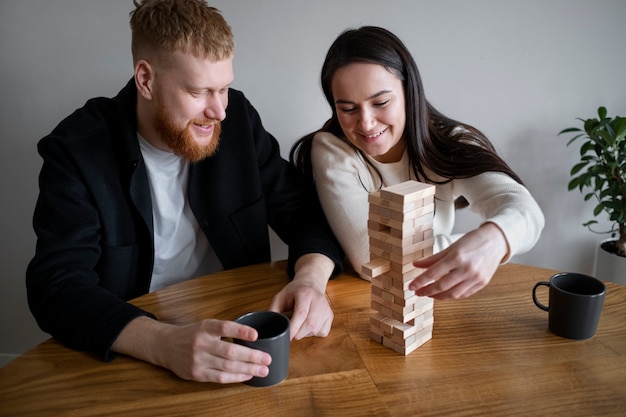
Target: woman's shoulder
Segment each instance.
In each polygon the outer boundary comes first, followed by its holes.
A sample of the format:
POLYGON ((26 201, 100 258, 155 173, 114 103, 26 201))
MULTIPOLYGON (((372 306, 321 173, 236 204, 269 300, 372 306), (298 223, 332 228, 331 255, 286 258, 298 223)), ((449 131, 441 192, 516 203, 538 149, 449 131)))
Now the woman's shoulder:
POLYGON ((312 147, 315 148, 321 148, 336 149, 337 151, 350 152, 354 152, 353 146, 346 140, 337 136, 332 133, 324 131, 316 132, 313 138, 312 147))
POLYGON ((353 162, 361 159, 358 152, 355 149, 348 141, 333 134, 328 132, 319 132, 314 135, 311 147, 311 154, 313 161, 328 160, 336 161, 353 162))

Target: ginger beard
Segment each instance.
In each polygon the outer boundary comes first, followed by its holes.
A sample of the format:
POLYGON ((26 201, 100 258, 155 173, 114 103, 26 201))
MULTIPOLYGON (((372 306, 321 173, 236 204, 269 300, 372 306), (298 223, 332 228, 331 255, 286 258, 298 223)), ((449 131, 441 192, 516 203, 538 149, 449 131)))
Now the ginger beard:
POLYGON ((182 157, 192 163, 197 162, 213 155, 218 149, 221 130, 221 121, 214 119, 191 119, 184 127, 180 127, 169 115, 165 106, 161 100, 157 100, 157 112, 155 116, 155 126, 161 135, 162 139, 172 152, 182 157), (206 144, 201 144, 197 143, 192 132, 193 124, 200 125, 213 125, 213 132, 209 142, 206 144))

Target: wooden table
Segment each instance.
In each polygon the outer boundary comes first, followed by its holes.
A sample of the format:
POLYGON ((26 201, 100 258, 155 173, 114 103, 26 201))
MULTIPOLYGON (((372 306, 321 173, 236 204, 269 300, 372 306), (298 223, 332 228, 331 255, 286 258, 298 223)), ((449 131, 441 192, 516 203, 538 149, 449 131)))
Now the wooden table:
MULTIPOLYGON (((266 388, 255 388, 242 384, 222 385, 181 380, 166 370, 124 356, 104 364, 90 354, 67 349, 51 338, 0 369, 0 415, 13 417, 59 415, 84 416, 360 416, 481 416, 542 415, 589 416, 626 415, 626 287, 608 282, 605 304, 596 337, 583 341, 567 340, 551 334, 547 328, 547 313, 537 308, 530 297, 535 281, 548 279, 555 271, 521 265, 509 264, 501 267, 488 287, 464 301, 436 301, 433 338, 408 356, 401 355, 369 339, 370 284, 353 276, 343 275, 329 283, 327 293, 335 314, 333 329, 327 338, 309 338, 292 343, 289 376, 282 384, 266 388)), ((166 322, 186 323, 210 317, 232 319, 249 310, 267 308, 272 297, 286 282, 285 262, 278 262, 232 270, 188 281, 136 299, 134 303, 154 313, 166 322)))

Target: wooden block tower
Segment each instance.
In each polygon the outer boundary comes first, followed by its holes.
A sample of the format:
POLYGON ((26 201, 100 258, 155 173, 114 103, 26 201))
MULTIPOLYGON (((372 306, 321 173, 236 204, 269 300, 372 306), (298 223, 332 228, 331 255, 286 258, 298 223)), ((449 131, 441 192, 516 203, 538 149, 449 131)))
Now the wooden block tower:
POLYGON ((414 181, 408 181, 384 188, 369 195, 369 208, 368 231, 370 247, 370 261, 363 266, 363 273, 372 279, 371 306, 373 310, 370 320, 370 334, 372 339, 405 356, 432 338, 434 300, 428 297, 420 297, 408 289, 409 283, 424 271, 413 266, 412 262, 433 253, 433 223, 435 186, 414 181))

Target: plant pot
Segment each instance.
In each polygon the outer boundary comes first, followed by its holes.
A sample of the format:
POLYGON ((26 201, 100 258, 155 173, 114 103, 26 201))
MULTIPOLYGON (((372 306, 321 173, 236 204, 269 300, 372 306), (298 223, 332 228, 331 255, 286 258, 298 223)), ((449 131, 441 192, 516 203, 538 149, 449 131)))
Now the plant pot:
POLYGON ((613 240, 609 239, 604 241, 597 247, 594 265, 594 276, 599 279, 614 282, 626 286, 626 257, 622 257, 610 252, 603 248, 603 246, 608 246, 613 240))

